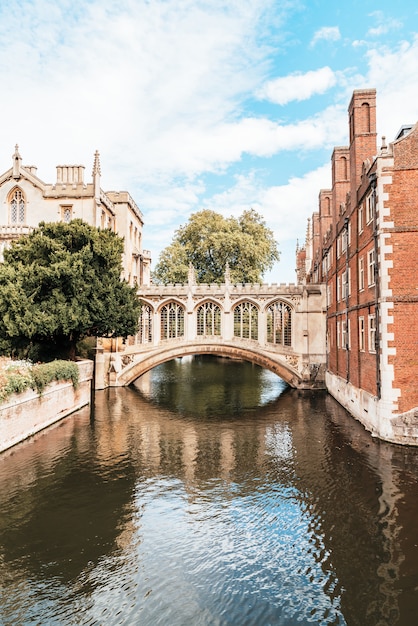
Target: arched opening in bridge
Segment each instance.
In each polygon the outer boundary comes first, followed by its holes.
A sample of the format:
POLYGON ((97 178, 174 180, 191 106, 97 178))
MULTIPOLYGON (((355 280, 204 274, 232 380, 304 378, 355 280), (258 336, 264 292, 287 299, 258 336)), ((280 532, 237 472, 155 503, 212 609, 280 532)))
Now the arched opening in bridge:
POLYGON ((147 399, 175 413, 188 417, 223 419, 238 418, 244 419, 247 412, 252 414, 261 410, 266 411, 274 405, 287 388, 286 383, 274 373, 253 363, 247 361, 208 355, 190 355, 170 360, 148 371, 132 383, 133 387, 147 399))

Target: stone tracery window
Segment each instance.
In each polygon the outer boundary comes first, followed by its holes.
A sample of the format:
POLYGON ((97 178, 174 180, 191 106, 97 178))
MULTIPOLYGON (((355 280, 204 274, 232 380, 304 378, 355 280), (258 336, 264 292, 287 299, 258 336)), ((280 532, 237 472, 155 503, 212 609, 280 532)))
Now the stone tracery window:
POLYGON ((267 342, 287 346, 291 346, 292 342, 292 311, 290 305, 281 301, 277 301, 268 307, 267 312, 267 342))
POLYGON ((197 335, 202 336, 221 336, 221 311, 219 306, 212 302, 207 302, 198 307, 197 313, 197 335))
POLYGON ((184 307, 176 302, 170 302, 161 308, 161 339, 170 339, 184 336, 184 307))
POLYGON ((253 303, 246 301, 237 305, 234 309, 234 336, 246 339, 258 340, 258 309, 253 303))
POLYGON ((16 188, 13 193, 11 197, 10 204, 10 219, 11 223, 17 223, 24 224, 26 215, 26 206, 25 199, 23 193, 20 189, 16 188))
POLYGON ((152 320, 153 316, 151 306, 143 303, 142 306, 139 321, 139 326, 138 337, 139 343, 143 344, 152 342, 152 320))

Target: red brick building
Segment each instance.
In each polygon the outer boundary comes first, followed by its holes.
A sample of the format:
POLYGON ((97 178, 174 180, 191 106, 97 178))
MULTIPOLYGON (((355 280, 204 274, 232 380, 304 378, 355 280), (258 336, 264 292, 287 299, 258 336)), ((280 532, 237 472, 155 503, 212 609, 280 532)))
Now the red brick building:
POLYGON ((384 136, 378 149, 376 135, 376 93, 374 89, 354 91, 349 107, 349 147, 335 147, 332 156, 332 189, 319 191, 319 209, 309 221, 305 246, 297 249, 296 270, 299 282, 322 282, 327 284, 327 385, 329 392, 374 434, 387 440, 418 445, 418 125, 403 127, 393 142, 387 145, 384 136))

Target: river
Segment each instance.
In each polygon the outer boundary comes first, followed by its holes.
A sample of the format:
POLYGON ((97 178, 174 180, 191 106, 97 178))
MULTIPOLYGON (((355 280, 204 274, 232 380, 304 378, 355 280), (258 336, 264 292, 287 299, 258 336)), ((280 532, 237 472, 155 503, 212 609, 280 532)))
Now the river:
POLYGON ((92 410, 86 408, 0 456, 0 625, 5 626, 36 625, 245 626, 347 625, 352 626, 412 626, 418 622, 418 449, 395 446, 374 439, 325 392, 296 392, 271 373, 249 363, 205 357, 172 360, 145 375, 131 387, 96 392, 92 410))

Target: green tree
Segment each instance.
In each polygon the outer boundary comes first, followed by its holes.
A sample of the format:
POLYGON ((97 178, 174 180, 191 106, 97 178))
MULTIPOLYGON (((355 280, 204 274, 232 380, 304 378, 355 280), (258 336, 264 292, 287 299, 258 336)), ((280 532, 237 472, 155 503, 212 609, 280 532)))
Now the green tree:
POLYGON ((195 268, 197 283, 223 282, 226 266, 229 265, 231 280, 237 283, 258 283, 279 257, 278 247, 272 232, 258 213, 251 209, 246 211, 238 218, 233 217, 225 218, 220 214, 210 210, 203 210, 192 215, 188 223, 176 230, 171 244, 162 251, 153 274, 154 282, 166 283, 187 282, 189 263, 195 268))
POLYGON ((0 348, 4 353, 24 355, 35 358, 40 354, 45 358, 45 354, 51 357, 64 356, 71 359, 75 358, 77 341, 86 337, 124 337, 137 332, 140 305, 135 289, 130 287, 126 281, 121 280, 123 240, 110 230, 99 230, 78 219, 68 223, 42 223, 33 233, 18 240, 4 253, 4 263, 0 264, 0 348))

